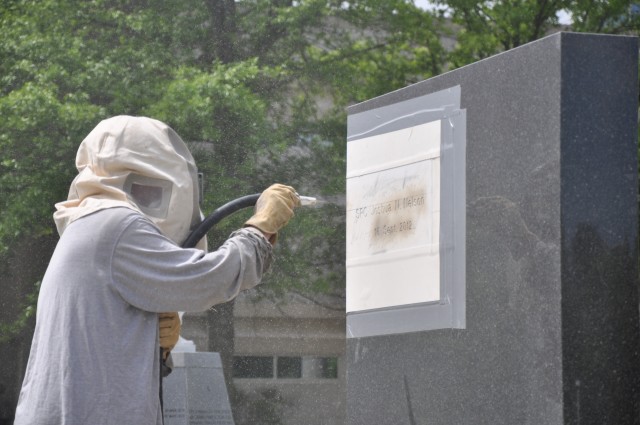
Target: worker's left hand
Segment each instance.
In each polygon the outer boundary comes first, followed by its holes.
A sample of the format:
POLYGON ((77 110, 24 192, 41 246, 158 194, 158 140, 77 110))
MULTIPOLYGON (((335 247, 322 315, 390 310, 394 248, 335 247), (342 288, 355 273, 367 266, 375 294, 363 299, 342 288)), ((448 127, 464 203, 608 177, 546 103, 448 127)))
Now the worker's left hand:
POLYGON ((179 315, 177 312, 171 312, 167 313, 159 313, 159 334, 160 346, 163 350, 165 358, 176 344, 179 338, 181 323, 179 315))

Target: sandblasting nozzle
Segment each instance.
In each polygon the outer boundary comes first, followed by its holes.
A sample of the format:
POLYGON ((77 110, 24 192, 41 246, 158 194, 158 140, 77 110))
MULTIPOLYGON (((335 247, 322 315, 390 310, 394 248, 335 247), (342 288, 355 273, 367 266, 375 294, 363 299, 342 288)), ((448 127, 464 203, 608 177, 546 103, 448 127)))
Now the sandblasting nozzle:
POLYGON ((313 197, 303 196, 298 195, 298 196, 300 200, 301 206, 312 206, 316 205, 317 199, 313 197))

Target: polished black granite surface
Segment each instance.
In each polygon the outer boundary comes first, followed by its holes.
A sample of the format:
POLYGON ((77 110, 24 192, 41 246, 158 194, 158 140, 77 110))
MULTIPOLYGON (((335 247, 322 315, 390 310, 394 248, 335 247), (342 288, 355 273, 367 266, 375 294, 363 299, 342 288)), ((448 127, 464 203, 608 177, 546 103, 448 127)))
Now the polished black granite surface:
POLYGON ((640 424, 640 359, 637 246, 637 154, 638 51, 637 38, 561 33, 352 107, 348 113, 353 114, 459 85, 461 89, 461 107, 467 110, 466 202, 466 329, 449 329, 376 337, 347 339, 347 424, 508 424, 640 424))

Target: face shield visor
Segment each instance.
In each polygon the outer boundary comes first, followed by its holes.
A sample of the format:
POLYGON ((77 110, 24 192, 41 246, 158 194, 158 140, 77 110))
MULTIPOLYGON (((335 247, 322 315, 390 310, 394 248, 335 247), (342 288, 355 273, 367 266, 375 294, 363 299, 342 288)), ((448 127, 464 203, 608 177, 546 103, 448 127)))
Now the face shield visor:
POLYGON ((191 229, 201 221, 202 216, 199 206, 199 194, 198 175, 194 160, 186 145, 175 131, 160 121, 143 117, 118 116, 102 121, 85 139, 79 147, 76 162, 79 173, 70 188, 68 200, 56 205, 58 211, 54 215, 60 235, 69 223, 76 219, 101 209, 122 206, 137 210, 153 222, 163 234, 179 245, 185 240, 191 229))

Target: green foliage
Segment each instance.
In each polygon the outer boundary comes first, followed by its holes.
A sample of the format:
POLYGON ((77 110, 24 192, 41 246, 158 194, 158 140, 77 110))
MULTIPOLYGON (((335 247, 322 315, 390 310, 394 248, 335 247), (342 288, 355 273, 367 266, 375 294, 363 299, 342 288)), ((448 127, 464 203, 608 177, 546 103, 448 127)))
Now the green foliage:
POLYGON ((219 165, 234 178, 238 165, 243 163, 258 148, 262 135, 267 132, 266 116, 267 108, 265 101, 252 92, 248 84, 258 76, 259 70, 254 61, 246 61, 232 65, 216 65, 208 72, 188 67, 182 67, 178 69, 175 76, 165 89, 163 97, 148 109, 148 115, 155 116, 171 125, 185 140, 210 142, 216 151, 219 165))
POLYGON ((570 16, 572 20, 570 30, 580 32, 624 34, 637 34, 640 24, 640 12, 634 2, 627 0, 550 0, 546 1, 532 0, 501 0, 497 1, 453 0, 437 0, 436 3, 449 13, 455 26, 455 32, 457 39, 456 48, 451 52, 449 60, 455 68, 535 40, 560 29, 558 14, 562 12, 570 16))
POLYGON ((531 0, 476 1, 466 0, 438 0, 438 4, 449 9, 454 24, 458 25, 460 29, 457 33, 457 46, 451 55, 451 63, 457 67, 487 57, 500 51, 504 51, 534 40, 544 36, 550 29, 558 24, 557 12, 565 7, 566 1, 562 0, 543 1, 531 0))
POLYGON ((40 285, 40 280, 33 285, 32 290, 26 294, 24 301, 24 306, 15 320, 8 323, 0 323, 0 344, 9 342, 13 338, 20 334, 35 315, 37 299, 40 285))
POLYGON ((53 211, 53 203, 65 198, 69 183, 73 176, 73 157, 77 140, 81 140, 101 113, 100 108, 70 99, 60 100, 55 86, 42 86, 29 82, 0 99, 0 148, 2 155, 0 166, 0 187, 2 211, 0 218, 0 239, 2 251, 7 251, 9 242, 19 237, 35 237, 53 232, 50 216, 53 211))
POLYGON ((321 82, 324 90, 330 90, 336 106, 342 108, 346 105, 366 100, 440 73, 444 62, 444 50, 439 41, 440 23, 431 14, 416 7, 408 1, 387 1, 339 2, 330 9, 329 22, 333 24, 330 36, 326 33, 318 38, 318 42, 307 46, 301 57, 304 64, 308 64, 307 75, 315 81, 321 82))
POLYGON ((571 28, 576 31, 587 32, 617 34, 632 34, 637 35, 640 28, 640 12, 639 5, 635 2, 627 0, 574 0, 568 2, 567 8, 572 14, 573 23, 571 28))

